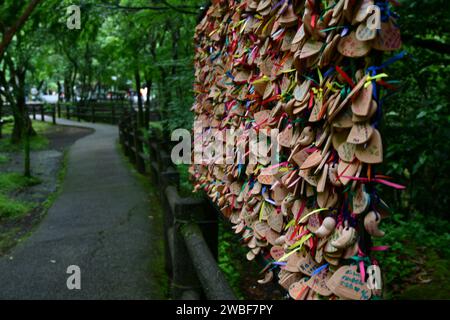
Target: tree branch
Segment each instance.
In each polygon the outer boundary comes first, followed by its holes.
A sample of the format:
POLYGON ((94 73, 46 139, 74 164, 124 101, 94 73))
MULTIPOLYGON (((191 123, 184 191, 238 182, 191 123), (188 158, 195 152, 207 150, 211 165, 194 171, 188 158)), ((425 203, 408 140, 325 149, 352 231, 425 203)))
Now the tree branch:
POLYGON ((40 0, 31 0, 31 1, 23 13, 14 25, 8 30, 6 32, 3 37, 2 41, 0 44, 0 60, 10 43, 13 38, 15 33, 20 30, 20 29, 25 23, 38 4, 42 1, 40 0))
POLYGON ((184 5, 170 5, 167 1, 161 1, 164 6, 127 6, 121 5, 117 2, 113 3, 109 3, 103 0, 101 6, 111 9, 115 9, 133 11, 151 10, 154 11, 166 11, 173 10, 182 13, 186 14, 197 15, 199 11, 190 11, 186 9, 196 9, 200 11, 201 7, 184 5))
POLYGON ((436 40, 428 39, 423 39, 419 38, 406 34, 402 34, 402 38, 404 42, 412 46, 415 46, 430 50, 441 54, 450 54, 450 45, 436 40))

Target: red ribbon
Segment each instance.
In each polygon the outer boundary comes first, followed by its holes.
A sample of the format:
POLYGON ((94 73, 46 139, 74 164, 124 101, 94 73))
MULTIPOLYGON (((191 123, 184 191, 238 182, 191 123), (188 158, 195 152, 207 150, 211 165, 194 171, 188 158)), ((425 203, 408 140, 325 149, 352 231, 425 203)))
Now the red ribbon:
POLYGON ((352 79, 338 66, 335 67, 336 70, 344 79, 351 87, 352 88, 356 87, 355 86, 355 85, 352 79))

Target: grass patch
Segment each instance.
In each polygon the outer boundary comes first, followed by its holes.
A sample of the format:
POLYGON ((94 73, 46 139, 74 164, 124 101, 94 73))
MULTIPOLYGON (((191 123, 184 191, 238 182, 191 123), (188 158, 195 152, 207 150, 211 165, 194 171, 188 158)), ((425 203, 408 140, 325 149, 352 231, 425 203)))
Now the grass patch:
POLYGON ((24 240, 30 236, 45 216, 49 209, 60 194, 62 185, 67 171, 67 159, 68 152, 65 150, 61 166, 58 172, 56 191, 49 195, 46 201, 40 204, 34 203, 29 203, 9 198, 8 193, 21 190, 40 183, 40 180, 36 178, 28 178, 16 173, 10 173, 0 174, 0 218, 4 224, 10 225, 1 229, 0 236, 0 256, 5 254, 19 242, 24 240), (29 218, 21 219, 38 207, 40 207, 33 217, 29 218))
MULTIPOLYGON (((45 133, 54 125, 45 122, 33 121, 33 127, 37 134, 36 136, 30 138, 30 147, 32 151, 45 150, 49 145, 49 140, 45 137, 41 135, 45 133)), ((3 133, 6 137, 0 140, 0 152, 4 153, 7 152, 19 152, 23 150, 23 143, 17 144, 12 144, 10 140, 7 136, 12 134, 13 124, 9 123, 3 127, 3 133)))
POLYGON ((3 194, 19 190, 27 187, 36 185, 42 182, 38 179, 33 177, 29 178, 26 177, 21 174, 17 173, 4 173, 0 175, 0 193, 4 193, 3 194))
POLYGON ((25 214, 31 210, 34 206, 34 204, 13 199, 8 196, 9 193, 16 192, 28 187, 41 183, 40 179, 34 178, 27 178, 20 174, 16 173, 2 173, 0 176, 0 218, 14 218, 19 217, 25 214))
POLYGON ((4 195, 0 194, 0 218, 15 218, 23 215, 27 213, 33 208, 33 204, 28 203, 11 199, 8 197, 4 195))
MULTIPOLYGON (((37 134, 41 134, 45 133, 48 129, 52 127, 53 125, 49 123, 40 121, 32 121, 32 125, 37 134)), ((13 130, 13 123, 8 123, 3 126, 3 134, 6 135, 11 135, 13 130)))
MULTIPOLYGON (((45 137, 41 135, 38 135, 30 138, 30 147, 31 151, 38 151, 47 149, 49 145, 49 140, 45 137)), ((23 150, 23 143, 16 144, 12 144, 10 140, 11 139, 2 139, 4 140, 0 140, 0 152, 19 152, 23 150)))

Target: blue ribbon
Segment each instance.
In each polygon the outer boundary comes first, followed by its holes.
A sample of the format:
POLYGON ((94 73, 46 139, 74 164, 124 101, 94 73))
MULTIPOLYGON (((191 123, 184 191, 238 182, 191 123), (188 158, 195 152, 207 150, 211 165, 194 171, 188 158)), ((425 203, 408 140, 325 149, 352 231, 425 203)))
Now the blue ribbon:
POLYGON ((384 0, 382 1, 377 1, 376 4, 380 9, 381 15, 381 20, 382 22, 386 22, 389 20, 389 16, 390 17, 398 18, 400 16, 394 12, 390 10, 390 6, 388 1, 384 0))
POLYGON ((323 75, 324 79, 325 78, 332 74, 332 72, 333 74, 335 70, 334 67, 330 67, 323 75))
MULTIPOLYGON (((405 57, 408 53, 406 51, 402 51, 387 60, 379 66, 372 66, 367 68, 367 73, 371 75, 372 77, 377 75, 378 71, 379 71, 386 68, 390 65, 405 57)), ((378 105, 375 120, 373 124, 374 128, 378 128, 380 122, 382 117, 382 109, 383 99, 380 100, 378 96, 378 92, 376 84, 376 80, 372 80, 373 88, 373 96, 378 105)))
POLYGON ((327 267, 330 265, 327 263, 323 265, 316 269, 311 275, 311 277, 316 276, 314 275, 318 274, 327 267))

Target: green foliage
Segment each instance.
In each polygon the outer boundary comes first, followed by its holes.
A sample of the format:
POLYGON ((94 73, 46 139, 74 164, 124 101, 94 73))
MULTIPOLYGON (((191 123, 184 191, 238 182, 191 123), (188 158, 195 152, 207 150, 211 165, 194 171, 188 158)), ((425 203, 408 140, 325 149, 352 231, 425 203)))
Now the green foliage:
POLYGON ((389 74, 390 80, 399 79, 400 83, 391 83, 399 88, 396 94, 388 96, 383 103, 384 119, 381 130, 383 134, 385 149, 385 163, 376 171, 392 176, 394 180, 406 185, 407 189, 401 192, 385 187, 379 188, 382 197, 391 207, 395 215, 382 224, 387 236, 376 242, 381 245, 391 245, 391 251, 376 254, 385 273, 389 297, 400 298, 443 298, 442 290, 431 290, 441 283, 443 288, 450 288, 450 283, 439 273, 438 266, 449 264, 450 233, 449 214, 447 209, 450 204, 449 190, 450 180, 447 173, 450 169, 450 143, 450 116, 448 84, 450 80, 449 51, 449 29, 445 27, 450 21, 450 8, 445 1, 437 0, 427 1, 400 1, 402 5, 395 9, 401 16, 399 21, 407 57, 388 67, 385 71, 389 74), (421 283, 417 276, 426 271, 431 283, 421 283))
POLYGON ((150 122, 149 125, 149 135, 157 138, 158 139, 162 139, 163 135, 163 126, 162 122, 150 122))
POLYGON ((179 192, 182 197, 200 198, 204 195, 200 192, 193 193, 193 186, 191 182, 190 181, 189 174, 188 169, 189 171, 189 166, 184 164, 181 164, 176 166, 178 172, 180 176, 179 192))
POLYGON ((240 299, 244 299, 244 297, 240 286, 242 282, 241 275, 242 263, 242 259, 246 254, 245 249, 241 246, 236 244, 237 238, 232 232, 229 225, 224 223, 222 220, 219 220, 219 246, 218 250, 219 262, 219 267, 232 288, 236 296, 240 299))
POLYGON ((0 165, 7 163, 9 161, 9 157, 5 154, 1 154, 0 152, 0 165))
POLYGON ((180 182, 179 191, 181 196, 184 197, 192 197, 197 195, 197 193, 193 193, 193 187, 189 180, 189 176, 188 167, 187 165, 180 164, 182 165, 177 165, 177 169, 180 176, 180 182))
POLYGON ((385 119, 383 130, 386 148, 385 164, 382 169, 386 173, 407 184, 407 190, 401 193, 386 191, 383 197, 394 207, 394 211, 404 214, 405 218, 416 212, 448 219, 448 210, 442 210, 450 205, 450 199, 447 191, 450 187, 450 180, 446 174, 450 168, 450 145, 447 141, 450 137, 450 96, 447 88, 450 78, 450 60, 447 53, 438 45, 448 43, 450 33, 448 28, 443 28, 450 20, 450 9, 443 1, 434 0, 430 1, 402 1, 402 6, 398 7, 398 11, 401 16, 400 22, 404 38, 404 48, 410 56, 388 67, 387 71, 391 79, 400 79, 401 83, 399 92, 386 100, 384 105, 385 119), (418 40, 426 40, 431 42, 418 42, 418 40))
MULTIPOLYGON (((450 223, 431 217, 425 217, 419 214, 413 216, 407 220, 400 214, 394 214, 393 216, 382 223, 382 229, 386 232, 386 236, 375 241, 375 245, 387 245, 390 247, 388 251, 373 254, 379 261, 383 269, 388 289, 388 297, 392 298, 401 298, 404 291, 408 286, 417 284, 417 275, 425 271, 432 280, 430 284, 421 284, 422 287, 427 287, 434 284, 437 280, 433 275, 434 261, 442 259, 443 263, 450 263, 450 248, 448 245, 450 242, 450 223)), ((441 284, 450 287, 450 281, 447 279, 441 284)), ((427 298, 437 298, 434 294, 427 298)))

